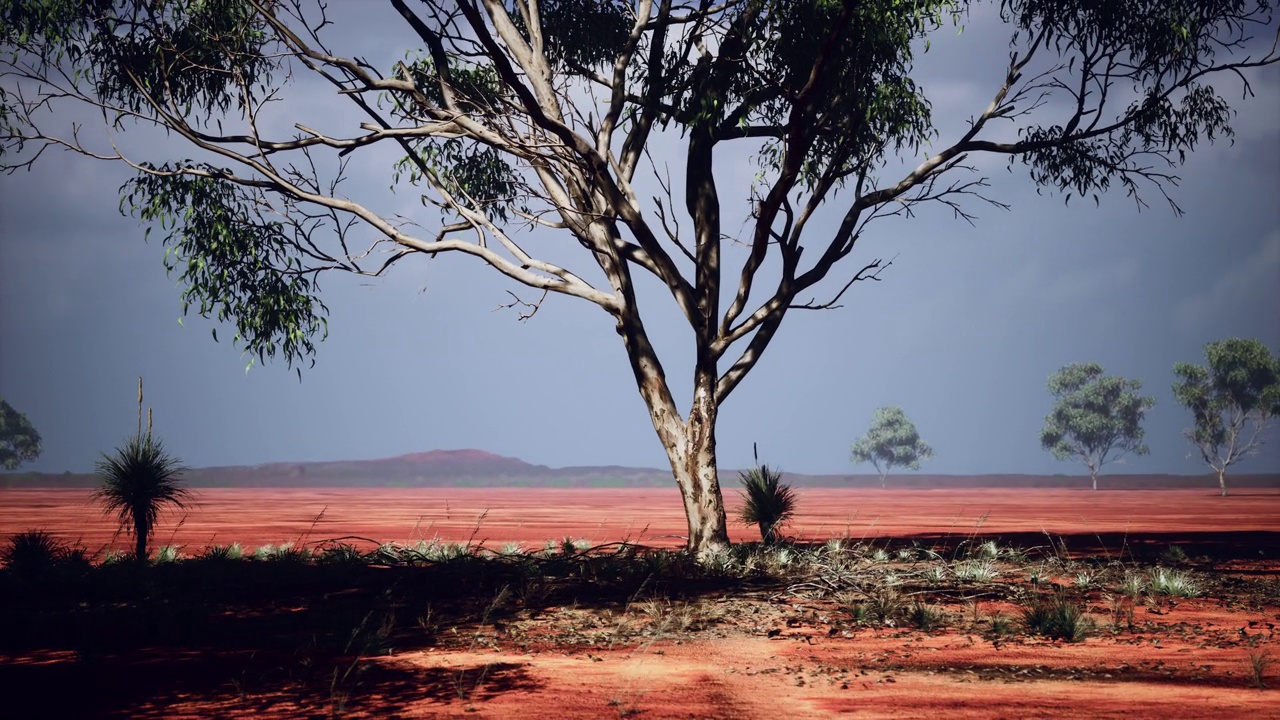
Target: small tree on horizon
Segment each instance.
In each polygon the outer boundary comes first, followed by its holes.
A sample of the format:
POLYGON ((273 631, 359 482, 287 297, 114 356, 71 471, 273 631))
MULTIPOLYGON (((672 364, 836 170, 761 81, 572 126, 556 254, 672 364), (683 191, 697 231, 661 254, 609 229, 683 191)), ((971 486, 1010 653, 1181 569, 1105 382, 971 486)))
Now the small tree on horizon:
POLYGON ((886 475, 892 467, 902 467, 918 471, 920 460, 933 457, 933 449, 921 440, 915 427, 899 406, 885 406, 877 409, 871 426, 866 435, 856 441, 851 448, 853 463, 871 462, 879 475, 882 488, 886 486, 886 475))
POLYGON ((1041 432, 1041 445, 1059 460, 1076 459, 1083 461, 1090 474, 1093 490, 1097 491, 1097 475, 1108 462, 1120 461, 1126 454, 1149 455, 1149 448, 1142 441, 1146 431, 1141 427, 1147 411, 1155 406, 1156 398, 1141 396, 1141 380, 1104 375, 1103 367, 1097 363, 1075 363, 1066 366, 1050 376, 1047 389, 1057 398, 1041 432))
POLYGON ((1182 432, 1217 475, 1222 496, 1227 496, 1226 472, 1228 467, 1245 457, 1256 453, 1264 443, 1263 433, 1272 420, 1280 413, 1280 361, 1259 340, 1232 338, 1207 344, 1204 349, 1208 367, 1182 362, 1174 364, 1174 371, 1179 379, 1172 387, 1177 401, 1192 411, 1194 426, 1182 432))
POLYGON ((24 414, 17 411, 4 400, 0 398, 0 466, 7 470, 14 470, 22 464, 36 459, 42 451, 42 438, 24 414))

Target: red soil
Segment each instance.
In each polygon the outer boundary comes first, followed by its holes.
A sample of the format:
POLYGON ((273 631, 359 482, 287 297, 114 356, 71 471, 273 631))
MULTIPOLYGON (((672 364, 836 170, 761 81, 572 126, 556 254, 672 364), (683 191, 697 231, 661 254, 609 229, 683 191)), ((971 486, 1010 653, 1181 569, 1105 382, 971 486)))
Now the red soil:
MULTIPOLYGON (((652 546, 679 546, 687 532, 681 503, 675 489, 349 489, 201 489, 196 496, 200 506, 186 513, 168 513, 156 531, 155 544, 178 544, 193 553, 210 544, 238 542, 245 546, 357 536, 380 542, 400 542, 438 537, 443 540, 484 542, 490 547, 510 541, 537 544, 567 536, 602 544, 626 539, 652 546)), ((792 535, 802 539, 901 537, 943 534, 1042 534, 1083 536, 1164 533, 1175 535, 1225 531, 1280 532, 1280 489, 1256 489, 1221 498, 1213 490, 1129 490, 1107 491, 1030 489, 893 490, 801 489, 792 535)), ((24 490, 0 489, 0 536, 38 527, 95 551, 105 546, 128 548, 128 541, 89 499, 89 491, 60 489, 24 490)), ((755 539, 754 530, 735 521, 738 497, 729 493, 730 535, 734 541, 755 539)))
MULTIPOLYGON (((1021 635, 1004 641, 987 640, 954 622, 943 631, 853 628, 829 604, 807 602, 783 592, 744 598, 745 592, 707 599, 698 632, 622 633, 623 624, 652 622, 632 607, 607 617, 577 607, 562 607, 501 626, 494 622, 459 628, 435 648, 413 649, 374 659, 346 711, 360 717, 598 718, 1280 717, 1280 692, 1250 687, 1250 654, 1280 658, 1280 600, 1242 601, 1211 596, 1136 607, 1138 632, 1110 632, 1107 600, 1101 591, 1091 594, 1088 609, 1100 630, 1082 643, 1061 643, 1021 635)), ((484 541, 490 547, 513 540, 537 546, 555 537, 585 538, 599 544, 628 538, 647 545, 679 545, 686 531, 675 490, 200 490, 199 504, 176 529, 180 516, 169 516, 155 543, 185 545, 190 553, 212 543, 261 544, 359 535, 379 542, 429 538, 484 541)), ((1162 533, 1196 543, 1236 534, 1235 558, 1217 565, 1217 573, 1271 580, 1280 577, 1275 547, 1241 547, 1239 537, 1270 538, 1280 530, 1280 490, 1251 490, 1224 499, 1210 491, 1092 491, 1074 490, 851 491, 803 488, 793 534, 808 539, 981 534, 1098 537, 1098 544, 1115 548, 1116 537, 1162 533)), ((88 501, 88 493, 68 490, 0 490, 0 535, 41 527, 94 550, 112 543, 114 528, 88 501)), ((171 696, 130 709, 130 717, 324 717, 335 697, 300 697, 287 684, 247 696, 231 684, 216 692, 171 696)), ((956 618, 968 613, 1017 615, 1017 607, 996 602, 942 608, 956 618)), ((235 657, 190 659, 214 665, 196 670, 234 677, 235 657)), ((75 659, 54 654, 0 659, 0 663, 65 663, 69 668, 75 659)), ((161 663, 122 665, 119 671, 163 672, 161 663)), ((749 529, 731 521, 731 537, 751 540, 749 529)), ((1269 685, 1279 685, 1274 664, 1268 675, 1269 685)), ((123 536, 114 539, 114 547, 127 547, 123 536)))

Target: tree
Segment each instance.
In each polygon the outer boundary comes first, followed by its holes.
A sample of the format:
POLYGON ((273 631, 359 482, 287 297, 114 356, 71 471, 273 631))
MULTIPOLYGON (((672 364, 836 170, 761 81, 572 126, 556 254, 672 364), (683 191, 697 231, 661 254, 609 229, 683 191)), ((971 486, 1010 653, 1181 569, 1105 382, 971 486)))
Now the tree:
POLYGON ((866 435, 856 441, 852 446, 852 461, 856 463, 871 462, 879 475, 882 488, 886 486, 886 475, 892 467, 903 467, 913 470, 919 470, 919 460, 933 457, 933 449, 921 440, 914 425, 899 407, 889 406, 878 408, 875 412, 873 422, 866 435))
POLYGON ((0 135, 5 170, 27 167, 48 147, 130 164, 138 173, 122 190, 122 207, 162 230, 169 269, 181 278, 184 307, 236 325, 236 340, 258 361, 281 356, 291 366, 312 356, 327 327, 317 279, 333 270, 375 276, 410 258, 468 255, 537 294, 511 304, 527 319, 551 292, 592 302, 613 320, 687 511, 689 548, 702 553, 727 543, 724 503, 716 469, 716 427, 720 408, 756 364, 791 311, 833 308, 855 282, 879 278, 889 263, 856 251, 872 222, 935 203, 972 222, 974 201, 1000 206, 974 159, 990 155, 1025 165, 1034 184, 1073 197, 1121 186, 1142 205, 1141 189, 1166 195, 1185 152, 1201 142, 1230 136, 1231 108, 1212 83, 1278 61, 1280 55, 1247 56, 1253 30, 1272 23, 1267 0, 1001 1, 998 13, 1009 29, 1008 63, 964 133, 944 139, 935 131, 928 100, 912 78, 913 63, 934 31, 952 32, 971 4, 963 0, 837 2, 833 0, 422 0, 389 0, 399 18, 420 47, 380 67, 341 49, 343 28, 329 22, 324 4, 307 0, 123 0, 103 2, 0 0, 0 42, 4 48, 0 135), (693 341, 692 394, 678 405, 642 318, 638 276, 656 277, 688 324, 693 341), (91 109, 113 133, 158 127, 192 152, 158 164, 126 154, 119 142, 97 142, 85 128, 57 129, 58 110, 91 109), (352 162, 386 173, 394 189, 422 200, 414 218, 387 214, 375 183, 342 184, 352 162), (750 192, 724 205, 715 160, 751 155, 761 166, 750 192), (305 77, 332 88, 331 105, 288 104, 305 77), (650 153, 659 142, 679 154, 683 172, 672 180, 650 153), (556 234, 570 239, 578 257, 539 244, 556 234), (820 208, 838 218, 833 225, 816 219, 820 208))
POLYGON ((1097 491, 1097 476, 1104 464, 1120 460, 1128 453, 1139 455, 1149 454, 1149 448, 1142 442, 1145 432, 1142 425, 1146 412, 1156 405, 1155 398, 1141 396, 1141 380, 1107 376, 1098 363, 1075 363, 1064 367, 1049 377, 1048 390, 1055 398, 1055 404, 1041 432, 1041 445, 1059 460, 1076 459, 1084 462, 1090 474, 1093 490, 1097 491))
POLYGON ((1226 471, 1229 466, 1256 452, 1264 442, 1263 431, 1280 412, 1280 361, 1258 340, 1233 338, 1209 343, 1204 347, 1208 367, 1182 362, 1174 364, 1174 371, 1179 380, 1172 386, 1177 401, 1192 411, 1195 424, 1183 433, 1199 452, 1202 458, 1217 474, 1222 496, 1227 496, 1226 471))
POLYGON ((160 442, 149 433, 145 435, 134 435, 111 455, 104 455, 96 464, 96 470, 103 484, 92 494, 93 500, 101 502, 106 513, 115 513, 122 529, 130 531, 135 540, 135 558, 143 562, 148 556, 148 542, 158 520, 160 512, 167 506, 184 509, 191 505, 191 493, 181 482, 181 474, 186 470, 178 460, 167 453, 160 442))
POLYGON ((0 398, 0 466, 8 470, 14 470, 23 463, 35 460, 42 451, 42 441, 39 434, 24 414, 17 411, 4 400, 0 398))

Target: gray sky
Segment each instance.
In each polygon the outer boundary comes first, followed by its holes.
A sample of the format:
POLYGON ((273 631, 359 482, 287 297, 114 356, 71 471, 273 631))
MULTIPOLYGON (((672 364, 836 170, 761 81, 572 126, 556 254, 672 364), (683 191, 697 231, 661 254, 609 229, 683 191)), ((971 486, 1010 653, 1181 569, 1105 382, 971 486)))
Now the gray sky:
MULTIPOLYGON (((249 370, 225 327, 213 343, 210 322, 190 315, 180 327, 179 287, 164 273, 160 241, 143 242, 141 224, 119 214, 117 188, 131 175, 119 166, 51 152, 31 172, 0 178, 0 395, 31 419, 44 437, 45 454, 28 469, 88 471, 100 453, 117 445, 135 428, 135 378, 143 374, 160 437, 191 466, 370 458, 441 448, 478 448, 551 466, 609 464, 662 467, 666 464, 609 317, 590 303, 555 296, 527 323, 499 307, 517 287, 468 257, 408 259, 382 280, 330 275, 322 279, 331 332, 301 383, 282 363, 249 370)), ((896 257, 881 283, 858 283, 839 310, 791 313, 760 363, 722 409, 719 431, 720 464, 736 468, 750 464, 752 441, 760 443, 762 459, 799 473, 852 473, 848 445, 865 430, 877 405, 901 405, 937 453, 922 469, 940 473, 1081 473, 1081 465, 1056 461, 1039 446, 1038 433, 1051 404, 1046 375, 1072 361, 1099 361, 1109 373, 1139 378, 1158 401, 1146 424, 1151 455, 1108 467, 1109 472, 1203 472, 1180 433, 1191 418, 1171 397, 1174 361, 1201 361, 1204 343, 1231 336, 1259 338, 1275 351, 1280 343, 1280 66, 1250 76, 1257 98, 1239 103, 1238 84, 1223 89, 1238 110, 1236 143, 1202 146, 1189 158, 1172 193, 1187 214, 1176 218, 1149 187, 1150 208, 1140 213, 1121 191, 1102 197, 1101 207, 1037 194, 1021 168, 986 162, 993 197, 1013 205, 1009 213, 975 204, 976 228, 937 208, 910 220, 877 223, 852 261, 896 257)), ((945 142, 990 100, 1006 56, 1002 28, 978 15, 959 38, 944 30, 918 66, 945 142)), ((692 338, 664 291, 647 284, 645 317, 678 396, 687 395, 692 338)), ((329 36, 334 49, 400 59, 396 41, 370 29, 385 17, 371 11, 342 24, 329 36)), ((389 195, 385 158, 354 169, 351 184, 364 200, 406 213, 417 204, 410 194, 389 195)), ((749 161, 720 151, 725 212, 739 218, 746 203, 741 181, 749 161)), ((341 125, 342 115, 324 115, 329 95, 304 88, 297 118, 341 125)), ((1280 472, 1280 437, 1239 467, 1240 472, 1280 472)), ((584 266, 560 236, 536 238, 538 251, 584 266)), ((171 141, 138 133, 127 138, 128 148, 160 157, 171 141)), ((658 152, 681 175, 678 154, 658 152)))

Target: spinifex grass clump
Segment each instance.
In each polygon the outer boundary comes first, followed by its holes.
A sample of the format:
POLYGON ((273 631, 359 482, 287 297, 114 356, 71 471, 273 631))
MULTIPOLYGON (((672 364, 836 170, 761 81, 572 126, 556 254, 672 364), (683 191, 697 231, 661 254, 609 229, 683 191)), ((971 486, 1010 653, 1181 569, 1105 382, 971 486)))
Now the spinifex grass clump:
POLYGON ((324 564, 347 565, 363 564, 369 559, 357 547, 347 543, 335 542, 321 548, 319 553, 315 556, 317 561, 324 564))
POLYGON ((1176 571, 1161 567, 1157 567, 1150 572, 1150 589, 1154 594, 1185 598, 1194 598, 1200 595, 1201 591, 1197 584, 1184 572, 1176 571))
POLYGON ((996 564, 990 560, 970 560, 957 563, 953 569, 953 573, 956 579, 984 583, 990 582, 998 575, 996 564))
POLYGON ((1001 553, 998 544, 993 540, 988 540, 976 546, 973 550, 973 556, 980 559, 993 560, 999 557, 1001 553))
POLYGON ((907 620, 921 630, 930 631, 943 627, 946 623, 946 616, 944 612, 936 608, 920 602, 915 602, 906 613, 907 620))
POLYGON ((238 542, 227 545, 214 545, 209 547, 201 557, 206 560, 219 561, 239 560, 243 558, 244 554, 241 546, 238 542))
POLYGON ((169 545, 165 545, 157 548, 154 558, 154 563, 161 564, 172 563, 177 561, 181 558, 180 550, 177 546, 169 545))
POLYGON ((1023 620, 1029 632, 1051 638, 1064 640, 1068 642, 1078 642, 1084 639, 1093 626, 1083 608, 1062 594, 1057 594, 1049 599, 1036 598, 1023 608, 1023 620))
POLYGON ((83 549, 69 546, 43 530, 29 530, 11 535, 8 542, 0 551, 0 562, 14 575, 27 579, 35 579, 47 576, 58 570, 76 566, 87 566, 88 562, 83 549))

